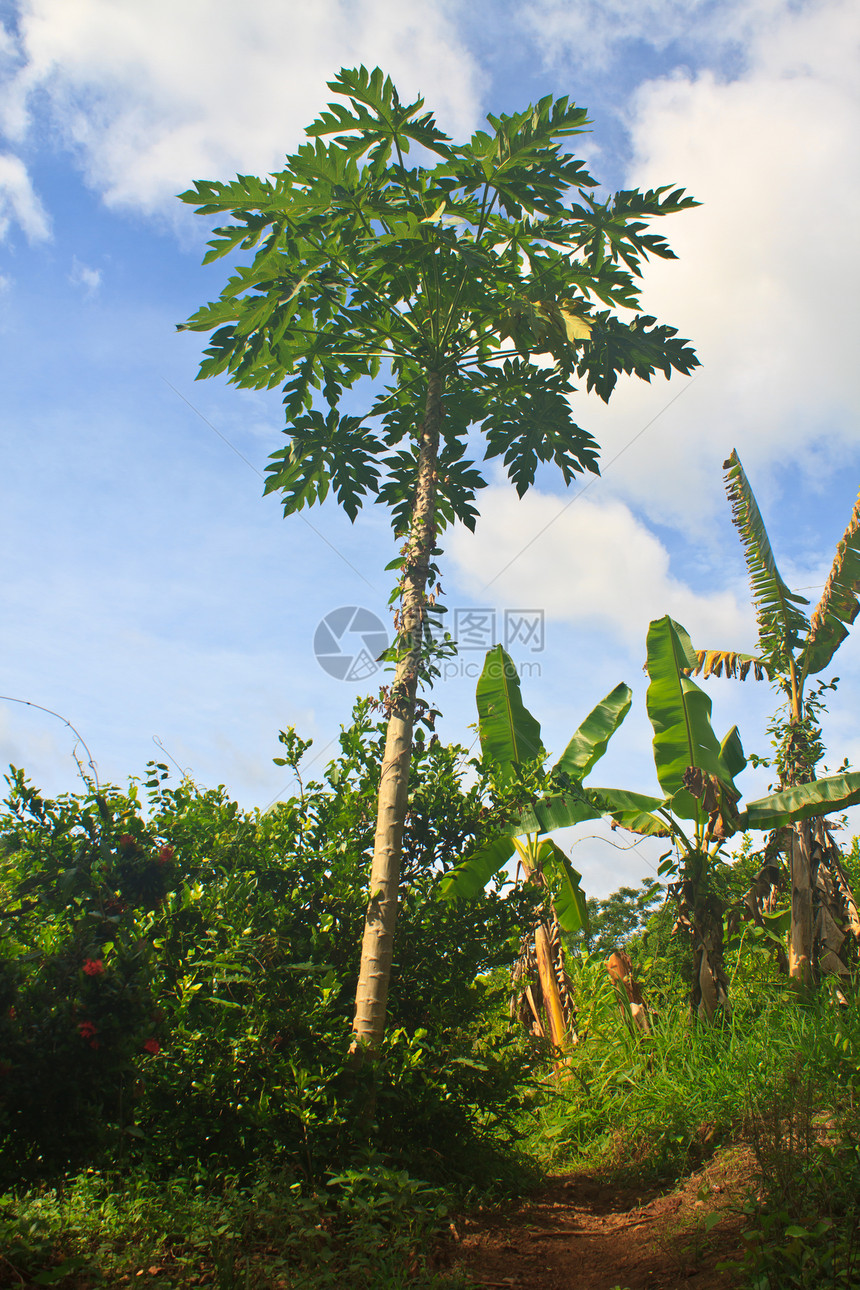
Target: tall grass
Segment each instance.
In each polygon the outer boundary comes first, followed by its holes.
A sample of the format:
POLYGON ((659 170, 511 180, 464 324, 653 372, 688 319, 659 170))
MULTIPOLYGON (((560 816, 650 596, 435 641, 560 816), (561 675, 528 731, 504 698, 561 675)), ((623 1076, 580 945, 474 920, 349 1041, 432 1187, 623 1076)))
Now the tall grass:
POLYGON ((628 1169, 639 1177, 678 1174, 729 1141, 749 1137, 749 1130, 782 1094, 791 1072, 801 1065, 812 1086, 818 1111, 836 1110, 852 1100, 860 1066, 860 1012, 856 1003, 838 1004, 829 990, 808 999, 782 985, 754 1003, 747 999, 728 1017, 709 1025, 692 1021, 681 990, 665 998, 653 1015, 650 1036, 632 1032, 601 964, 584 958, 574 965, 576 996, 586 1003, 579 1020, 586 1037, 572 1050, 567 1069, 558 1081, 547 1081, 527 1134, 530 1147, 549 1167, 602 1162, 628 1169))

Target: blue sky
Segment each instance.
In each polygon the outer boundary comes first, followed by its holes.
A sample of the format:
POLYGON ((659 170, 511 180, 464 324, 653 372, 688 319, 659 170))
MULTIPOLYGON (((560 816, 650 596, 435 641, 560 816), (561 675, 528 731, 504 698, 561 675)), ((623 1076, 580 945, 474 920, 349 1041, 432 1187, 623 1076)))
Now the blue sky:
MULTIPOLYGON (((499 482, 484 492, 478 532, 447 535, 444 582, 449 610, 543 611, 546 648, 520 651, 526 700, 543 722, 545 743, 558 752, 590 706, 623 678, 635 688, 635 705, 597 779, 653 789, 642 668, 647 621, 671 612, 702 646, 751 647, 754 636, 743 563, 724 497, 720 463, 736 446, 759 497, 785 577, 815 600, 860 487, 857 339, 860 19, 853 3, 770 0, 529 0, 516 4, 446 0, 318 0, 306 14, 279 0, 183 0, 25 0, 0 6, 0 290, 2 603, 0 693, 59 711, 83 734, 104 780, 123 781, 166 753, 205 786, 223 782, 242 803, 264 806, 292 786, 274 765, 278 729, 295 724, 323 761, 362 684, 333 680, 313 658, 314 630, 329 610, 356 604, 384 616, 393 546, 385 514, 372 507, 352 526, 332 505, 285 521, 275 498, 262 498, 259 474, 284 439, 279 396, 241 393, 218 381, 194 382, 204 338, 174 328, 221 288, 224 266, 200 267, 207 229, 174 198, 194 180, 273 171, 329 96, 324 83, 343 65, 383 65, 405 95, 420 92, 455 137, 479 128, 486 111, 514 110, 547 93, 588 106, 595 126, 582 145, 593 172, 609 187, 680 183, 704 203, 663 226, 680 260, 649 269, 643 303, 694 342, 704 365, 696 379, 624 384, 607 407, 577 394, 577 417, 601 442, 604 473, 576 502, 548 472, 522 502, 499 482)), ((21 766, 49 794, 75 787, 74 737, 60 721, 18 703, 0 701, 0 761, 21 766)), ((839 654, 840 698, 828 723, 830 765, 859 760, 860 644, 851 638, 839 654)), ((650 872, 650 857, 590 838, 571 840, 589 890, 599 894, 650 872)), ((710 684, 719 730, 737 721, 747 747, 764 753, 771 697, 763 687, 710 684)), ((471 743, 477 651, 462 652, 460 674, 438 686, 442 736, 471 743)), ((747 772, 746 792, 765 791, 767 774, 747 772)))

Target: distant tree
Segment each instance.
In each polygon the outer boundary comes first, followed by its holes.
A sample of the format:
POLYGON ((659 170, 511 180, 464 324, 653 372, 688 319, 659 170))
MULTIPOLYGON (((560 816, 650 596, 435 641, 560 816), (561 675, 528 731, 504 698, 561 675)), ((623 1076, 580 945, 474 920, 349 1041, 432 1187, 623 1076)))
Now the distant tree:
POLYGON ((665 899, 665 887, 655 879, 645 878, 638 888, 623 886, 603 899, 589 898, 587 904, 589 919, 588 930, 584 929, 581 938, 584 945, 591 953, 607 955, 616 949, 628 949, 632 942, 640 940, 654 911, 665 899))
POLYGON ((394 680, 386 696, 388 720, 354 1029, 357 1046, 375 1050, 383 1034, 396 917, 403 830, 419 681, 430 681, 437 665, 427 633, 439 593, 438 536, 455 518, 473 529, 477 518, 476 494, 487 484, 471 455, 482 431, 485 459, 500 458, 520 497, 531 486, 541 463, 555 463, 566 485, 582 470, 597 472, 598 444, 573 419, 569 397, 577 379, 607 401, 620 374, 689 373, 698 361, 675 330, 638 311, 643 259, 674 257, 665 240, 649 230, 650 221, 697 204, 677 188, 623 191, 601 201, 585 164, 564 149, 587 126, 586 112, 566 100, 545 98, 521 113, 488 117, 489 127, 461 146, 451 142, 419 99, 407 105, 378 68, 340 71, 330 87, 347 102, 330 104, 281 171, 266 180, 241 176, 231 183, 201 181, 181 197, 205 216, 226 216, 231 222, 217 231, 204 262, 257 247, 252 263, 235 268, 218 300, 197 312, 185 326, 214 334, 199 375, 225 374, 241 388, 283 388, 290 445, 273 454, 265 491, 281 493, 286 515, 321 501, 332 491, 352 521, 369 497, 388 507, 399 544, 394 680), (429 164, 410 168, 405 157, 416 144, 429 164), (352 411, 362 396, 366 412, 352 411))

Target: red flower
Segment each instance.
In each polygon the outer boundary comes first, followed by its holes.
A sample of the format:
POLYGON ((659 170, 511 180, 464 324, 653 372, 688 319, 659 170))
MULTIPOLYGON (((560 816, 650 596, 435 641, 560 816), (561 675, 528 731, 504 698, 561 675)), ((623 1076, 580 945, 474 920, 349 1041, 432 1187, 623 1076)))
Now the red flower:
POLYGON ((144 1051, 154 1055, 158 1054, 160 1052, 161 1048, 159 1041, 154 1038, 149 1038, 144 1042, 143 1047, 144 1051))
POLYGON ((97 1034, 97 1028, 95 1024, 90 1021, 85 1021, 78 1024, 78 1029, 82 1038, 86 1039, 90 1039, 97 1034))
POLYGON ((9 1008, 7 1016, 10 1020, 14 1020, 16 1017, 16 1009, 14 1005, 9 1008))
POLYGON ((160 848, 158 855, 158 863, 163 866, 174 858, 174 847, 167 845, 165 845, 160 848))
POLYGON ((136 841, 135 836, 128 834, 122 834, 119 839, 120 846, 127 847, 135 845, 136 841))
POLYGON ((89 1042, 90 1048, 96 1050, 100 1047, 100 1042, 98 1039, 94 1039, 89 1042))
POLYGON ((90 976, 99 976, 104 974, 105 970, 102 959, 93 960, 86 957, 83 967, 84 973, 90 976))

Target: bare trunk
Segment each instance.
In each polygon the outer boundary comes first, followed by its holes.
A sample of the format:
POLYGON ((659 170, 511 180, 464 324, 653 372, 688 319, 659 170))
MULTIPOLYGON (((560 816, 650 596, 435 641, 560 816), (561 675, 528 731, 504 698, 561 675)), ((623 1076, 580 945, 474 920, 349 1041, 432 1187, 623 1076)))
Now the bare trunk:
POLYGON ((524 937, 512 975, 513 993, 511 999, 510 1016, 519 1019, 529 1032, 545 1038, 548 1030, 551 1041, 557 1049, 564 1051, 577 1043, 576 1021, 569 979, 567 975, 557 919, 551 906, 546 921, 538 921, 531 932, 524 937))
POLYGON ((442 379, 439 373, 430 373, 419 443, 418 475, 401 597, 399 629, 403 645, 390 694, 390 708, 378 797, 378 809, 370 883, 370 895, 365 922, 355 1008, 353 1051, 378 1050, 384 1031, 397 913, 403 835, 411 764, 414 715, 421 653, 426 629, 427 609, 426 583, 436 538, 436 467, 442 411, 442 379))
POLYGON ((562 1051, 567 1047, 567 1032, 553 958, 549 934, 543 923, 539 923, 535 930, 535 947, 539 977, 552 1041, 555 1047, 562 1051))
POLYGON ((625 1019, 633 1029, 648 1035, 651 1030, 641 988, 634 976, 632 962, 629 956, 622 950, 615 950, 606 960, 607 971, 613 983, 618 1001, 625 1019))
POLYGON ((813 872, 813 844, 812 831, 808 821, 801 821, 793 826, 789 859, 792 891, 790 940, 789 945, 789 971, 791 978, 805 985, 812 985, 814 957, 814 896, 815 876, 813 872))
POLYGON ((712 1020, 719 1011, 727 1015, 731 1012, 723 948, 723 903, 710 888, 710 859, 706 854, 691 852, 686 855, 683 877, 668 890, 677 903, 678 911, 677 925, 686 929, 692 940, 693 960, 693 976, 691 994, 691 1011, 701 1019, 712 1020))

